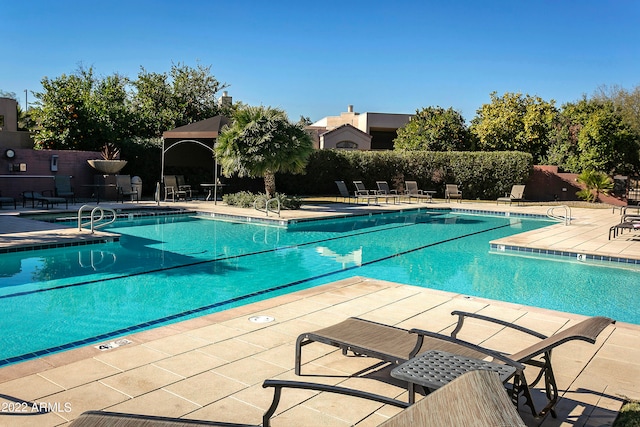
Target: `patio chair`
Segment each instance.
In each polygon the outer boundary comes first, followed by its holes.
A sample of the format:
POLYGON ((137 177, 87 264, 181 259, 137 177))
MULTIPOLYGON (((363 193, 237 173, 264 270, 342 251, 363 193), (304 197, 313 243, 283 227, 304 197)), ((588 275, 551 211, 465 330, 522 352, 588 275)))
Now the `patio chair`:
POLYGON ((460 203, 462 199, 462 191, 459 190, 457 185, 455 184, 446 184, 445 189, 445 199, 449 202, 453 199, 457 199, 460 203))
POLYGON ((66 199, 70 199, 75 204, 75 194, 73 189, 71 185, 71 176, 65 175, 54 175, 55 197, 62 197, 66 199))
POLYGON ((432 201, 432 194, 419 189, 416 181, 405 181, 405 189, 406 187, 405 193, 408 197, 409 203, 411 202, 411 198, 415 198, 417 201, 422 200, 432 201))
POLYGON ((439 350, 467 357, 483 359, 488 356, 496 360, 511 364, 519 363, 540 368, 538 375, 531 384, 527 383, 523 370, 518 370, 513 381, 513 396, 523 395, 534 416, 541 416, 550 411, 555 418, 554 407, 558 397, 558 391, 551 363, 551 349, 571 340, 582 340, 593 344, 601 331, 615 321, 605 317, 591 317, 549 337, 518 325, 482 315, 454 310, 451 315, 458 315, 457 325, 450 336, 419 329, 408 330, 357 318, 351 318, 332 326, 310 333, 301 334, 296 341, 295 373, 300 376, 302 347, 313 342, 318 342, 340 348, 345 356, 348 350, 357 355, 364 355, 395 364, 400 364, 420 353, 430 350, 439 350), (494 351, 457 338, 465 319, 469 317, 498 324, 533 336, 541 340, 536 343, 519 351, 506 355, 494 351), (545 392, 549 403, 541 411, 537 411, 531 397, 530 388, 535 386, 543 377, 545 381, 545 392), (540 355, 542 360, 534 359, 540 355))
POLYGON ((32 208, 35 208, 36 204, 37 204, 48 209, 55 204, 65 203, 66 208, 68 208, 68 199, 61 197, 57 197, 53 196, 53 191, 49 190, 46 190, 42 192, 28 191, 22 192, 23 203, 23 207, 26 207, 27 202, 31 200, 32 208), (47 196, 46 193, 51 194, 51 196, 47 196))
POLYGON ((183 191, 185 192, 185 196, 192 200, 192 189, 191 185, 187 184, 186 185, 185 179, 183 175, 176 175, 176 183, 179 191, 183 191))
POLYGON ((383 196, 388 204, 389 197, 393 200, 394 204, 398 203, 400 201, 400 197, 395 189, 393 190, 390 189, 388 183, 385 181, 375 181, 378 189, 374 193, 381 197, 381 199, 383 196))
POLYGON ((128 197, 132 202, 135 198, 135 202, 139 202, 139 196, 137 190, 134 189, 131 183, 131 179, 130 175, 117 175, 116 178, 117 196, 117 200, 124 202, 125 197, 128 197))
POLYGON ((380 424, 379 427, 432 426, 463 427, 494 427, 498 426, 521 427, 526 426, 507 394, 502 383, 495 372, 477 370, 465 373, 411 406, 407 403, 375 394, 343 387, 311 383, 280 380, 268 380, 263 383, 263 387, 274 387, 274 397, 271 405, 263 417, 263 427, 269 427, 271 419, 277 408, 283 388, 306 389, 334 393, 362 398, 402 408, 403 410, 380 424))
POLYGON ((173 202, 181 199, 186 201, 187 195, 187 191, 179 189, 176 176, 172 175, 164 175, 165 197, 165 202, 169 200, 169 199, 173 202))
POLYGON ((1 208, 3 204, 12 204, 14 205, 14 209, 17 209, 17 203, 15 198, 11 197, 2 196, 0 192, 0 208, 1 208))
POLYGON ((242 424, 201 420, 144 415, 101 411, 87 411, 79 415, 77 419, 70 423, 68 427, 103 427, 107 426, 114 427, 183 427, 206 426, 229 427, 258 427, 258 424, 242 424))
POLYGON ((497 199, 497 205, 500 202, 509 202, 510 206, 513 202, 517 202, 518 205, 524 201, 524 197, 525 185, 513 185, 510 193, 505 193, 505 196, 497 199))

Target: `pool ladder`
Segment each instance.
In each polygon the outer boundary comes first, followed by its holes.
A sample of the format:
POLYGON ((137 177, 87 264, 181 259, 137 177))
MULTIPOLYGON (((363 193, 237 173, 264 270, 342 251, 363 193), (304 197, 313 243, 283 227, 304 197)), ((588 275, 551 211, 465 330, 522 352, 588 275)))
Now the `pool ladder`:
POLYGON ((560 205, 562 206, 558 206, 550 207, 547 211, 547 217, 554 220, 564 222, 565 226, 570 225, 571 221, 571 207, 564 205, 560 205), (556 214, 554 209, 563 209, 565 214, 556 214))
POLYGON ((83 227, 90 226, 91 233, 94 233, 94 230, 108 225, 112 223, 116 220, 117 216, 116 212, 113 209, 100 207, 101 206, 83 205, 78 211, 78 230, 81 231, 83 227), (88 222, 82 223, 82 213, 87 209, 91 209, 90 218, 88 222), (108 216, 105 220, 105 211, 112 216, 109 220, 108 216), (106 222, 100 222, 104 220, 106 222))
POLYGON ((269 216, 269 211, 275 212, 279 217, 281 208, 280 201, 278 198, 266 199, 266 197, 259 197, 254 202, 254 209, 262 212, 263 210, 266 214, 266 216, 269 216), (258 202, 264 202, 264 208, 258 207, 258 202), (275 202, 276 204, 276 209, 271 209, 270 206, 275 202))

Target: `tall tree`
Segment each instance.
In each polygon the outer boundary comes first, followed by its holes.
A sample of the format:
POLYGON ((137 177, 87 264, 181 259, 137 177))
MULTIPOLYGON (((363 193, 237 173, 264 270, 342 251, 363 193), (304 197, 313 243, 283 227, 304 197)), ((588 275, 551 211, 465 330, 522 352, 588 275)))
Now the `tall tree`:
POLYGON ((109 143, 117 142, 131 135, 131 117, 128 110, 127 88, 128 80, 124 77, 117 75, 101 79, 97 78, 92 67, 87 68, 81 67, 74 74, 61 76, 53 79, 46 77, 42 80, 43 92, 35 92, 36 108, 29 110, 37 124, 34 136, 36 148, 90 150, 97 150, 109 143))
POLYGON ((221 111, 216 102, 216 93, 226 86, 210 75, 210 68, 199 65, 195 68, 180 64, 173 64, 170 73, 151 73, 142 68, 136 80, 132 82, 126 77, 116 74, 101 78, 96 76, 92 67, 88 68, 81 67, 73 73, 50 79, 46 76, 42 81, 43 91, 35 93, 36 105, 29 111, 37 124, 33 127, 36 148, 99 150, 107 144, 119 145, 134 138, 158 138, 166 130, 214 116, 221 111))
POLYGON ((133 84, 135 91, 132 101, 139 120, 139 137, 160 137, 164 131, 222 114, 229 113, 226 109, 218 106, 216 96, 219 91, 228 86, 218 81, 210 72, 212 66, 203 66, 199 64, 194 68, 183 64, 173 64, 169 73, 159 73, 149 72, 142 68, 133 84))
POLYGON ((486 151, 521 151, 531 153, 534 157, 534 162, 539 162, 546 154, 549 144, 550 136, 557 113, 553 100, 547 102, 536 96, 524 95, 517 93, 505 93, 502 97, 498 97, 496 92, 491 92, 491 103, 485 104, 479 109, 470 127, 470 131, 477 139, 478 149, 486 151))
POLYGON ((585 97, 580 101, 563 105, 552 139, 547 159, 548 163, 558 165, 569 171, 578 173, 586 169, 608 173, 627 173, 638 170, 638 156, 639 144, 638 137, 624 120, 619 110, 609 101, 604 101, 597 99, 589 99, 585 97))
POLYGON ((398 129, 396 138, 394 142, 394 148, 406 150, 447 151, 464 151, 470 149, 470 135, 462 115, 451 108, 445 109, 441 107, 429 107, 417 110, 414 117, 403 127, 398 129))
POLYGON ((230 176, 235 173, 239 176, 260 177, 264 178, 266 195, 270 198, 276 193, 275 174, 279 172, 303 173, 308 158, 313 150, 313 146, 311 138, 301 125, 290 123, 285 112, 279 109, 261 106, 241 108, 234 112, 231 125, 224 128, 219 137, 216 146, 216 155, 225 175, 230 176))

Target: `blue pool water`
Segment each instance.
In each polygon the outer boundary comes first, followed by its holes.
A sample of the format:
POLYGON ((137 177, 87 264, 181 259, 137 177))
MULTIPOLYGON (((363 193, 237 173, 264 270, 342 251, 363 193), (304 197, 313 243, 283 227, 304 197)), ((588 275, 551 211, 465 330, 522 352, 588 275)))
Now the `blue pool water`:
POLYGON ((638 269, 611 268, 557 259, 537 259, 489 253, 489 241, 550 224, 540 220, 457 214, 445 211, 386 214, 360 218, 300 223, 287 229, 258 224, 227 222, 188 216, 173 216, 117 222, 108 230, 122 234, 120 242, 0 255, 0 324, 4 333, 0 337, 0 365, 78 346, 102 341, 148 328, 228 308, 357 275, 587 315, 604 315, 622 321, 640 324, 640 294, 637 290, 638 269))

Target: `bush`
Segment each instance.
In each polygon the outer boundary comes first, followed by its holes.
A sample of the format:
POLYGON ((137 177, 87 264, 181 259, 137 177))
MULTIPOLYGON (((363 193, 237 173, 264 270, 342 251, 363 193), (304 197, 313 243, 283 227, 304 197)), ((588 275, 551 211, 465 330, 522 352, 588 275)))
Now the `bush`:
MULTIPOLYGON (((256 200, 261 199, 266 199, 266 195, 263 193, 259 193, 255 194, 247 191, 241 191, 241 192, 223 195, 223 201, 229 205, 245 208, 253 208, 256 200)), ((275 196, 280 202, 281 209, 295 210, 300 208, 302 201, 300 198, 294 196, 290 196, 280 193, 276 193, 275 196)))
POLYGON ((458 184, 466 198, 495 199, 511 189, 512 185, 525 183, 531 173, 533 165, 533 158, 530 153, 514 152, 440 152, 418 151, 367 151, 317 150, 310 156, 305 175, 278 174, 277 181, 279 190, 292 194, 318 195, 337 194, 337 189, 334 181, 343 179, 350 189, 354 180, 362 180, 367 188, 376 189, 376 180, 387 181, 392 189, 403 190, 404 180, 416 180, 420 189, 436 190, 439 197, 443 197, 445 183, 453 183, 458 184))
POLYGON ((613 424, 613 427, 640 427, 640 401, 634 400, 628 400, 622 407, 616 419, 613 424))

